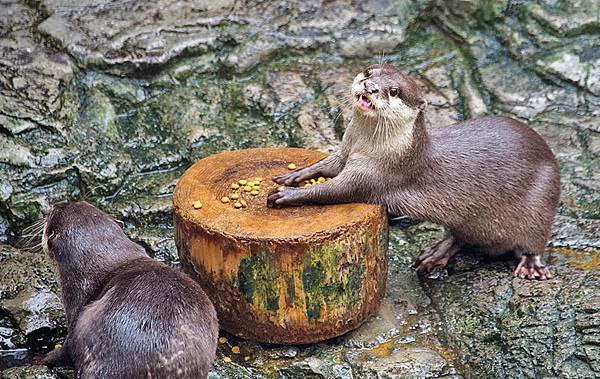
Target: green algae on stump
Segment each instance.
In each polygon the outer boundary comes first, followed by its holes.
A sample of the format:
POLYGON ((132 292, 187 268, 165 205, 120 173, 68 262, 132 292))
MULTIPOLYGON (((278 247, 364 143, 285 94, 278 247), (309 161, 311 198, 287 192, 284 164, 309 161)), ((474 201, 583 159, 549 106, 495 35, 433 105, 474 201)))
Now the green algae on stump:
POLYGON ((241 178, 259 177, 268 178, 286 171, 289 163, 303 167, 325 157, 324 153, 296 148, 265 148, 221 153, 201 160, 185 172, 177 185, 173 196, 175 237, 182 264, 187 273, 199 281, 215 305, 222 328, 240 337, 265 342, 282 344, 315 342, 341 335, 357 327, 376 311, 384 295, 387 272, 387 248, 388 232, 386 215, 382 207, 368 204, 344 204, 273 209, 266 208, 266 195, 278 185, 268 179, 264 181, 265 188, 248 202, 248 208, 237 209, 219 200, 231 191, 230 184, 241 178), (202 209, 193 209, 192 202, 199 199, 204 203, 202 209))

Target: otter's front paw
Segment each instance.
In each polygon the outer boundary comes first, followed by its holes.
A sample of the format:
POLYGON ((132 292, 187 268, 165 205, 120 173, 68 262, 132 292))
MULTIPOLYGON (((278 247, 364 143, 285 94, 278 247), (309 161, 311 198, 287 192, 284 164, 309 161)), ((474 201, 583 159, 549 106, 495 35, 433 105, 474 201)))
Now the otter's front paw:
POLYGON ((278 189, 272 192, 268 195, 267 202, 267 206, 271 208, 275 208, 287 206, 298 206, 303 204, 302 197, 301 195, 303 190, 299 188, 294 187, 280 186, 278 189))
POLYGON ((283 174, 272 178, 272 180, 281 185, 289 186, 294 184, 299 183, 303 180, 309 179, 317 175, 310 170, 311 169, 306 168, 283 174))

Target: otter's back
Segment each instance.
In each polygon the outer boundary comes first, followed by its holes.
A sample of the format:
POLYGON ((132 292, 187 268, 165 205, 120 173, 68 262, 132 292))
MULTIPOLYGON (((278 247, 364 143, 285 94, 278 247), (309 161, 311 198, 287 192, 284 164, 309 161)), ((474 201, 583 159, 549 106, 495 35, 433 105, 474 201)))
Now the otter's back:
POLYGON ((436 155, 466 156, 466 154, 473 154, 470 156, 492 162, 495 158, 503 158, 507 161, 518 160, 525 160, 531 163, 555 162, 554 155, 542 137, 531 128, 519 121, 504 116, 485 116, 446 126, 428 128, 429 133, 432 139, 432 146, 436 155))
MULTIPOLYGON (((508 219, 527 210, 535 214, 535 208, 554 208, 558 202, 559 184, 559 172, 553 153, 542 138, 532 129, 520 122, 506 117, 487 116, 443 127, 433 127, 428 129, 430 141, 423 169, 413 184, 433 203, 439 203, 439 199, 446 199, 443 214, 434 220, 453 226, 462 224, 468 218, 492 217, 498 219, 508 219), (533 197, 538 193, 546 193, 549 195, 533 197)), ((419 210, 423 214, 430 214, 430 210, 419 210)))
POLYGON ((99 299, 91 303, 83 310, 75 328, 73 338, 80 356, 73 357, 82 377, 127 378, 155 377, 166 378, 205 378, 215 356, 218 327, 215 309, 197 283, 164 265, 149 258, 140 258, 119 268, 109 281, 99 299))

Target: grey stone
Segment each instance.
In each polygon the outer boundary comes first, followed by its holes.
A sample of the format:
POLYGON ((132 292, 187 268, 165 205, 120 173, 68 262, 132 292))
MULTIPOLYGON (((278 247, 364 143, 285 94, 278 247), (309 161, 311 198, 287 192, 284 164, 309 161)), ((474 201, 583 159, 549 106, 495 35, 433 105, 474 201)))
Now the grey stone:
POLYGON ((447 342, 458 352, 460 362, 469 364, 466 374, 508 378, 534 378, 542 376, 571 377, 592 377, 598 374, 598 357, 597 348, 592 341, 600 330, 600 315, 596 306, 600 276, 597 269, 582 271, 569 268, 553 268, 553 280, 541 283, 512 278, 509 267, 502 264, 482 265, 473 271, 456 269, 445 279, 428 281, 427 286, 434 305, 444 321, 444 334, 447 342))
POLYGON ((1 378, 4 379, 59 379, 59 376, 54 373, 48 368, 44 366, 22 366, 8 369, 1 372, 1 378))
POLYGON ((595 0, 578 0, 562 2, 544 1, 537 3, 529 4, 528 8, 532 16, 551 27, 552 29, 561 34, 575 34, 587 29, 591 29, 600 27, 600 23, 595 15, 600 9, 600 5, 595 0))
POLYGON ((173 57, 188 51, 205 51, 215 47, 217 36, 216 29, 220 24, 229 22, 228 15, 233 5, 233 1, 218 2, 204 1, 197 1, 185 5, 167 2, 149 4, 142 1, 137 1, 114 4, 110 2, 87 2, 76 4, 66 1, 44 1, 42 3, 51 15, 37 27, 39 31, 57 41, 84 66, 105 65, 119 65, 134 69, 143 66, 159 65, 167 62, 173 57))
POLYGON ((0 262, 2 269, 2 279, 0 283, 0 313, 7 314, 17 327, 13 332, 9 340, 21 347, 27 343, 46 344, 53 346, 53 342, 63 334, 65 329, 65 316, 58 293, 58 288, 51 262, 47 256, 41 252, 30 252, 16 249, 6 245, 0 245, 0 262))
POLYGON ((298 123, 302 131, 303 145, 309 148, 327 152, 331 152, 335 151, 339 143, 335 132, 334 125, 328 114, 324 113, 315 103, 309 102, 300 109, 298 116, 298 123))
POLYGON ((69 83, 73 75, 73 69, 70 59, 66 54, 49 49, 39 45, 23 30, 19 30, 0 38, 0 84, 0 99, 2 103, 2 116, 11 116, 15 118, 60 128, 56 118, 59 114, 61 103, 60 99, 61 87, 69 83), (14 95, 18 92, 18 96, 14 95))
POLYGON ((395 349, 390 355, 384 358, 366 362, 359 377, 370 378, 383 378, 388 379, 397 378, 408 379, 445 377, 450 374, 454 374, 454 370, 446 368, 447 361, 434 350, 427 348, 419 348, 409 347, 395 349))
POLYGON ((551 74, 555 74, 564 79, 572 82, 582 87, 587 89, 596 96, 600 96, 600 53, 596 60, 584 61, 575 53, 571 51, 562 51, 542 60, 538 60, 536 63, 541 69, 551 74))

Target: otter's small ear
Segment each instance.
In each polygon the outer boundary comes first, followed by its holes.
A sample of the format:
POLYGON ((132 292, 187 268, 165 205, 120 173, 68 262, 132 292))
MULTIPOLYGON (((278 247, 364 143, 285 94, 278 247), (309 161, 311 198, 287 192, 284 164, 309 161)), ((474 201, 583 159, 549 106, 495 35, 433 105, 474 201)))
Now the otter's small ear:
POLYGON ((424 111, 427 106, 427 102, 424 98, 423 100, 421 100, 418 106, 418 108, 420 111, 424 111))

